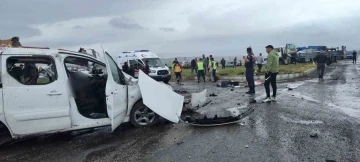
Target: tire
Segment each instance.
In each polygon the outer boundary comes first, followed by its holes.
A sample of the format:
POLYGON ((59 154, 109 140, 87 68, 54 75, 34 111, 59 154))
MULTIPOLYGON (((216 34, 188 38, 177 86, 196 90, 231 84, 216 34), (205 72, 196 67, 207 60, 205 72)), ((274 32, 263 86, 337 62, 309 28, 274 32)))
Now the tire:
POLYGON ((4 144, 13 140, 11 136, 9 131, 5 125, 0 122, 0 145, 4 144))
POLYGON ((166 84, 168 84, 170 80, 164 80, 163 82, 166 84))
POLYGON ((146 106, 144 105, 142 101, 140 101, 134 105, 130 113, 130 121, 133 126, 138 127, 149 127, 154 125, 158 123, 159 121, 159 115, 154 112, 146 106), (144 119, 141 119, 141 115, 142 117, 144 119))

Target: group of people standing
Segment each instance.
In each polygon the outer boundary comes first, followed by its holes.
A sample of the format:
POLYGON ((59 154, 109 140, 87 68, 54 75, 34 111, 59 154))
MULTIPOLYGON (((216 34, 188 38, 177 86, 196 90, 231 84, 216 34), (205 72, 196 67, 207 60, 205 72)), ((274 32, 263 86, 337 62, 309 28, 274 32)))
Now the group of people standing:
MULTIPOLYGON (((210 57, 206 58, 205 57, 204 53, 202 57, 203 58, 196 58, 191 61, 191 74, 197 73, 198 83, 200 83, 200 81, 202 78, 205 83, 206 81, 205 76, 208 71, 210 74, 210 80, 214 82, 215 82, 219 79, 218 78, 216 75, 216 71, 218 67, 218 63, 214 61, 214 59, 211 54, 210 57)), ((177 59, 176 57, 174 61, 173 60, 172 68, 174 72, 178 83, 182 80, 182 75, 181 75, 183 67, 182 66, 177 59)))
MULTIPOLYGON (((267 102, 276 101, 276 90, 277 92, 276 78, 279 71, 279 54, 273 50, 274 48, 271 44, 265 47, 268 54, 267 61, 265 76, 265 82, 264 84, 266 93, 266 97, 262 102, 267 102), (270 93, 270 84, 272 87, 273 93, 271 97, 270 93)), ((206 82, 205 76, 206 72, 210 72, 210 77, 211 81, 215 82, 219 79, 217 78, 216 73, 218 67, 218 63, 214 61, 214 59, 211 54, 209 58, 205 58, 205 55, 203 55, 202 58, 196 58, 191 61, 191 73, 197 73, 198 84, 202 80, 206 82)), ((255 94, 255 88, 254 75, 255 71, 254 66, 257 65, 258 67, 258 71, 261 72, 262 66, 264 60, 261 53, 258 58, 254 55, 251 47, 246 48, 247 56, 243 57, 245 64, 246 71, 245 71, 247 83, 248 83, 249 90, 246 94, 255 94)), ((175 59, 172 66, 172 68, 177 78, 177 82, 180 83, 182 76, 181 74, 182 70, 182 66, 176 58, 175 59)), ((222 67, 225 68, 225 61, 221 60, 222 67)), ((235 57, 234 62, 237 61, 235 57)), ((234 68, 236 65, 234 63, 234 68)))

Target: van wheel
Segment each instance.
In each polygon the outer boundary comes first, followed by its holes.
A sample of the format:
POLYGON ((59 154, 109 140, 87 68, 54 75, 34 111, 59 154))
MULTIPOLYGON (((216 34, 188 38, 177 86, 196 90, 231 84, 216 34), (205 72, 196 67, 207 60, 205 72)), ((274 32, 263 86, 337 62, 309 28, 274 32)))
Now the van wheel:
POLYGON ((170 80, 166 80, 162 82, 166 83, 164 84, 168 84, 170 80))
POLYGON ((132 108, 130 115, 130 122, 136 127, 148 127, 156 124, 159 120, 159 115, 154 112, 140 101, 132 108))
POLYGON ((12 138, 9 131, 6 127, 5 125, 0 122, 0 145, 4 144, 8 142, 12 141, 12 138))

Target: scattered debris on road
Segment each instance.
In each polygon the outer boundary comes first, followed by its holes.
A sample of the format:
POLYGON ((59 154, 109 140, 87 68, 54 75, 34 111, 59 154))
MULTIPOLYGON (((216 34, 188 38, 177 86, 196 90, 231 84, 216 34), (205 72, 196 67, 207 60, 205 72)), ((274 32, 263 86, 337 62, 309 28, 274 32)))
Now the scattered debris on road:
POLYGON ((204 118, 196 119, 190 116, 186 116, 184 120, 185 122, 190 124, 194 126, 217 126, 231 124, 240 122, 242 119, 250 115, 254 110, 255 109, 251 108, 249 109, 243 113, 237 116, 219 117, 216 115, 212 118, 207 118, 207 116, 202 117, 204 118))
POLYGON ((245 148, 249 148, 249 145, 245 145, 245 148))
MULTIPOLYGON (((254 85, 256 86, 264 84, 259 80, 255 80, 257 81, 254 81, 254 85)), ((245 84, 244 82, 244 87, 248 87, 247 81, 245 84)))
POLYGON ((219 83, 217 83, 217 87, 236 87, 234 86, 239 87, 240 86, 239 82, 233 81, 227 80, 229 81, 222 81, 219 83))
POLYGON ((181 142, 177 142, 177 145, 180 145, 184 143, 183 141, 179 141, 181 142))
POLYGON ((334 160, 325 160, 325 162, 337 162, 334 160))
POLYGON ((209 96, 213 97, 218 96, 214 93, 210 94, 209 96))
POLYGON ((288 88, 288 90, 293 90, 293 88, 288 88))
POLYGON ((319 136, 318 137, 318 132, 312 132, 308 135, 312 138, 318 138, 319 136))
POLYGON ((252 103, 256 103, 258 102, 254 99, 253 99, 249 102, 252 103))
POLYGON ((172 90, 175 92, 179 94, 184 94, 189 93, 185 90, 172 90))

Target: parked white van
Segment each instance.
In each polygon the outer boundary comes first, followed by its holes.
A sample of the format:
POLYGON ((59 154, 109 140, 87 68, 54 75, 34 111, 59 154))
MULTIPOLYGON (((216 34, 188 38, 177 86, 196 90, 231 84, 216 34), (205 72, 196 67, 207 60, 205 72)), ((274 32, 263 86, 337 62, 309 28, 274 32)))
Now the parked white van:
MULTIPOLYGON (((18 48, 0 47, 0 128, 10 134, 12 138, 19 138, 32 135, 69 131, 111 125, 113 131, 122 123, 129 122, 138 127, 154 125, 158 121, 159 116, 156 112, 164 113, 158 109, 153 111, 144 105, 137 79, 134 79, 128 75, 122 73, 115 62, 109 54, 105 52, 104 57, 105 63, 98 60, 91 55, 65 50, 57 50, 45 48, 18 48), (76 66, 77 70, 70 70, 76 66)), ((0 137, 0 144, 7 141, 4 138, 0 137)))
POLYGON ((144 68, 145 62, 145 61, 149 61, 150 71, 149 76, 155 80, 158 81, 164 81, 162 82, 167 83, 169 82, 171 78, 171 74, 169 69, 160 59, 155 53, 151 52, 148 50, 134 50, 136 51, 127 52, 123 52, 123 53, 118 55, 117 58, 118 64, 121 69, 125 62, 128 62, 128 65, 133 67, 134 69, 134 77, 137 78, 139 73, 139 70, 144 68))

